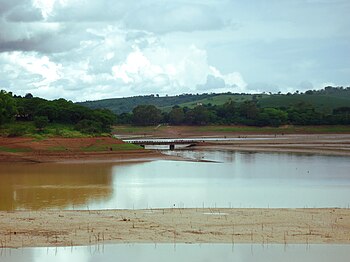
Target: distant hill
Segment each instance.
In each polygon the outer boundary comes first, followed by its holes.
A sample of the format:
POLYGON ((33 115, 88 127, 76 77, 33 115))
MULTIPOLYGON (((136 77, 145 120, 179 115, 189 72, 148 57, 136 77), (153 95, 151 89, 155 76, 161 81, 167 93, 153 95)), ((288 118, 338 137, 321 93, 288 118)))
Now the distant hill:
POLYGON ((327 87, 321 90, 309 90, 304 93, 272 94, 241 94, 225 93, 217 94, 213 93, 209 94, 185 94, 174 96, 159 97, 154 95, 119 98, 82 102, 78 104, 94 109, 103 108, 109 109, 115 113, 118 114, 130 112, 138 105, 154 105, 164 111, 170 111, 173 106, 178 105, 181 107, 187 107, 192 108, 200 104, 204 105, 208 104, 215 105, 221 105, 230 100, 240 103, 249 100, 256 100, 259 107, 265 108, 267 107, 280 108, 292 106, 301 103, 309 104, 315 107, 318 111, 326 113, 331 112, 334 108, 350 106, 350 87, 345 88, 327 87))
POLYGON ((91 101, 84 102, 78 103, 82 105, 93 109, 102 108, 108 109, 118 114, 123 113, 131 112, 137 105, 154 105, 158 107, 170 107, 181 104, 186 103, 190 103, 199 100, 209 99, 210 98, 216 96, 216 94, 184 94, 176 96, 170 96, 160 97, 152 95, 142 96, 138 96, 122 98, 116 98, 91 101))
POLYGON ((350 107, 350 89, 341 89, 329 87, 321 90, 315 91, 309 90, 302 94, 298 94, 276 95, 265 96, 258 100, 258 106, 263 108, 267 107, 280 108, 285 108, 290 106, 294 106, 300 103, 310 104, 314 106, 316 110, 325 113, 331 113, 333 109, 341 107, 350 107))

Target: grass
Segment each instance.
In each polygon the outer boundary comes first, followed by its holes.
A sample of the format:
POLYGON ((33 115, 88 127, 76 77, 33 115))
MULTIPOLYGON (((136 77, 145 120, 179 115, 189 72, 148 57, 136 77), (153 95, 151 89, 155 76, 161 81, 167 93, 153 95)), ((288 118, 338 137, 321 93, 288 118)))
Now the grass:
MULTIPOLYGON (((64 124, 51 123, 46 126, 43 131, 38 131, 35 127, 33 122, 14 122, 10 123, 0 126, 0 136, 8 137, 6 136, 19 137, 24 136, 33 138, 37 140, 40 140, 52 137, 77 138, 91 137, 91 135, 84 134, 74 129, 74 125, 64 124)), ((107 134, 99 134, 101 137, 107 134)))
POLYGON ((135 150, 142 149, 142 147, 137 145, 131 144, 114 144, 110 145, 104 144, 99 144, 97 145, 93 145, 86 147, 82 147, 81 150, 85 152, 94 152, 113 151, 120 151, 135 150))
POLYGON ((1 146, 0 147, 0 152, 18 153, 21 152, 30 152, 31 150, 32 149, 24 148, 12 148, 1 146))
POLYGON ((304 95, 290 95, 292 96, 279 95, 267 96, 260 99, 258 103, 261 107, 284 107, 298 104, 298 103, 302 102, 313 105, 318 111, 327 113, 331 113, 334 108, 345 106, 349 106, 350 102, 350 97, 346 96, 343 97, 327 95, 318 95, 316 94, 312 95, 308 95, 302 94, 304 95))
MULTIPOLYGON (((218 95, 211 97, 207 98, 179 104, 180 107, 186 107, 193 108, 200 103, 204 105, 209 103, 213 105, 222 105, 230 100, 231 100, 238 103, 248 100, 252 100, 252 95, 232 94, 220 94, 222 95, 218 95)), ((160 109, 166 112, 170 112, 173 106, 174 105, 170 106, 160 107, 160 109)), ((260 96, 264 96, 266 95, 262 95, 260 96)))

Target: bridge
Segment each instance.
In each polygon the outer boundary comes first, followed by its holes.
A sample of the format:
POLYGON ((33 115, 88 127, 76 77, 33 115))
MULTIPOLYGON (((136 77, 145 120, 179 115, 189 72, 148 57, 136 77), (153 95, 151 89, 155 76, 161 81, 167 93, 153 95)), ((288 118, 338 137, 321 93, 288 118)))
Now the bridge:
POLYGON ((137 139, 133 140, 124 140, 124 142, 135 144, 144 147, 147 145, 168 145, 170 150, 174 150, 176 145, 183 145, 194 146, 201 142, 204 142, 204 140, 190 139, 154 139, 142 140, 137 139))

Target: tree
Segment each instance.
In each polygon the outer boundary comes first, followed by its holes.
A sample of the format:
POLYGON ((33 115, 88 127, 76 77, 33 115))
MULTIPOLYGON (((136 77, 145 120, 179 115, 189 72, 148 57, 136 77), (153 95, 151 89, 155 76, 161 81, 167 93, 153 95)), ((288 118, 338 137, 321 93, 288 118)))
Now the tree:
POLYGON ((139 105, 133 109, 133 113, 132 122, 135 125, 139 125, 143 126, 150 125, 155 125, 160 123, 162 118, 161 112, 158 108, 153 105, 139 105))
POLYGON ((185 118, 185 115, 183 109, 178 106, 174 106, 170 112, 169 115, 169 121, 171 124, 178 125, 183 123, 185 118))
POLYGON ((25 96, 25 98, 29 99, 33 98, 33 95, 31 93, 27 93, 25 96))
POLYGON ((193 110, 193 124, 200 125, 204 125, 208 123, 210 119, 210 112, 205 107, 200 105, 201 106, 196 106, 193 110))
POLYGON ((258 118, 257 121, 259 125, 263 126, 265 125, 278 127, 279 126, 286 123, 288 118, 288 114, 285 112, 279 109, 271 108, 264 108, 262 112, 260 113, 258 118))
POLYGON ((239 108, 240 116, 243 117, 247 119, 256 119, 258 115, 259 111, 255 102, 251 101, 244 101, 240 106, 239 108))
POLYGON ((7 93, 6 91, 2 90, 0 92, 0 124, 3 124, 11 121, 14 117, 17 111, 17 108, 14 100, 11 93, 7 93))
POLYGON ((85 119, 76 124, 75 129, 83 133, 92 134, 97 134, 103 132, 103 130, 101 122, 99 122, 92 120, 85 119))
POLYGON ((49 121, 48 117, 46 116, 36 116, 34 119, 34 124, 36 128, 40 131, 41 131, 48 125, 49 121))

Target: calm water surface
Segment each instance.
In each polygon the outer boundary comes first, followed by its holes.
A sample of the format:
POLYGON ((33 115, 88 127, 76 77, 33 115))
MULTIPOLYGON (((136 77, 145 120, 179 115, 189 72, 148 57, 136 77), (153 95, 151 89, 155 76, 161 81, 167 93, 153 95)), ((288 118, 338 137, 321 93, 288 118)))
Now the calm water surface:
POLYGON ((342 262, 349 262, 350 250, 347 245, 275 245, 263 246, 260 244, 237 244, 233 245, 229 244, 204 244, 200 245, 178 244, 137 244, 133 245, 127 244, 119 244, 94 247, 43 248, 5 249, 0 250, 0 262, 39 262, 48 261, 52 262, 71 261, 79 262, 112 261, 169 261, 167 262, 189 261, 193 262, 200 261, 234 261, 257 262, 255 261, 268 262, 274 261, 323 262, 333 261, 342 262))
POLYGON ((350 203, 350 158, 313 155, 281 154, 273 153, 256 153, 222 152, 168 151, 169 154, 179 155, 198 160, 207 160, 215 162, 161 161, 121 164, 102 163, 70 164, 22 164, 0 165, 0 210, 37 209, 100 209, 119 208, 124 209, 174 207, 314 207, 347 207, 350 203))

